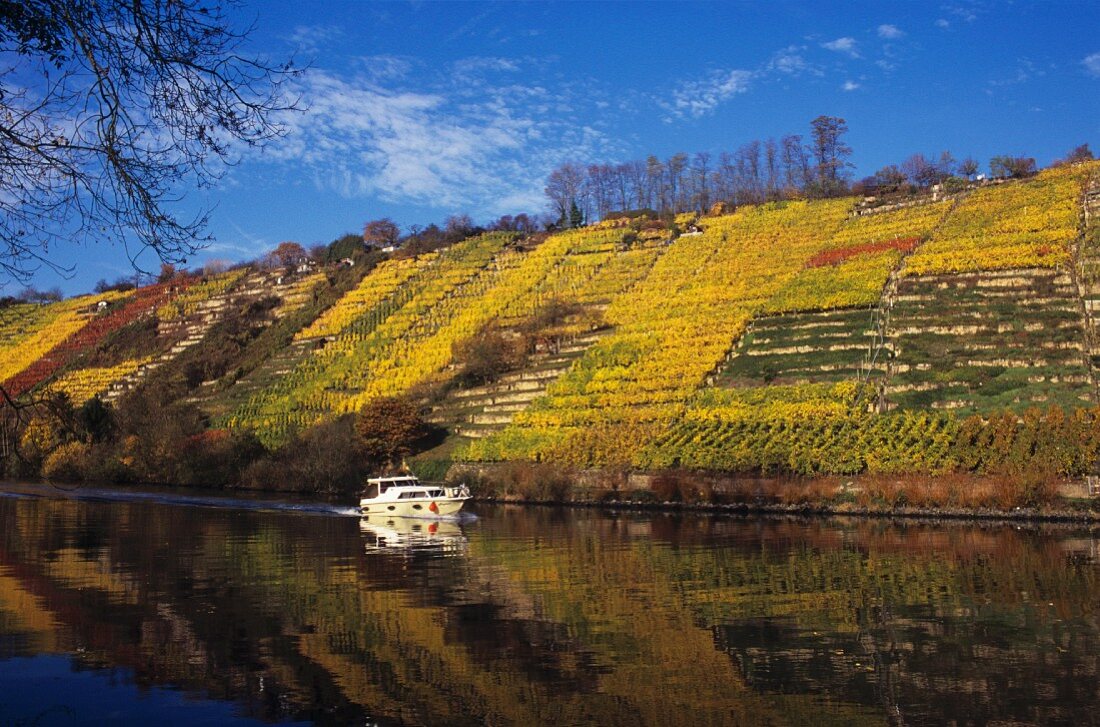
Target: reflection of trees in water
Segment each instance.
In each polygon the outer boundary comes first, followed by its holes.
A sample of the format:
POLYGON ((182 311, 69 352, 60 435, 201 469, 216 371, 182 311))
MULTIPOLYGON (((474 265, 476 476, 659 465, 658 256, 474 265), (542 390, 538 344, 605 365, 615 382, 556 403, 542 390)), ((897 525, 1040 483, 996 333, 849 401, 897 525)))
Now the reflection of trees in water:
MULTIPOLYGON (((878 706, 895 723, 943 723, 953 718, 981 722, 1021 719, 1048 722, 1090 722, 1096 701, 1098 631, 1096 617, 1096 541, 1091 535, 1081 538, 1053 537, 1042 528, 976 527, 972 524, 908 524, 856 521, 842 527, 819 521, 796 523, 761 521, 754 525, 755 539, 745 547, 740 533, 727 549, 696 550, 687 559, 674 527, 663 537, 679 546, 661 552, 662 571, 700 585, 701 598, 692 604, 715 629, 718 645, 732 656, 754 689, 764 692, 817 694, 846 702, 878 706), (716 603, 715 593, 724 589, 730 595, 716 603)), ((708 523, 708 538, 720 538, 721 525, 708 523)), ((692 522, 686 540, 695 539, 692 522)))
POLYGON ((469 547, 462 557, 430 549, 367 552, 354 519, 41 500, 0 501, 0 633, 20 633, 24 649, 83 651, 83 664, 131 667, 140 683, 175 685, 244 703, 248 713, 267 718, 294 716, 330 722, 373 720, 401 722, 681 722, 684 714, 712 722, 872 721, 939 722, 952 718, 1061 720, 1091 714, 1097 662, 1096 563, 1045 532, 992 527, 746 520, 668 515, 607 517, 588 512, 504 509, 485 517, 469 534, 469 547), (50 617, 18 621, 29 603, 50 617))

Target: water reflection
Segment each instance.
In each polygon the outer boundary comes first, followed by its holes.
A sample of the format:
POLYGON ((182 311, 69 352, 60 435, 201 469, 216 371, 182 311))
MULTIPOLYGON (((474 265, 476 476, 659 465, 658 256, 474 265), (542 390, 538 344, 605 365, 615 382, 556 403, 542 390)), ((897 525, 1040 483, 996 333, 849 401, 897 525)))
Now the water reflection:
MULTIPOLYGON (((483 507, 473 521, 364 521, 337 508, 300 510, 205 502, 194 506, 154 499, 43 497, 23 489, 20 497, 0 497, 0 659, 66 654, 83 670, 125 670, 136 684, 234 702, 241 717, 391 724, 791 724, 1094 723, 1098 697, 1100 569, 1094 532, 1056 528, 746 519, 483 507)), ((47 705, 23 704, 0 682, 0 723, 39 713, 47 705)))
POLYGON ((360 518, 360 529, 368 552, 376 550, 403 550, 432 549, 445 552, 450 555, 458 555, 465 552, 468 541, 463 531, 460 520, 436 518, 427 519, 396 517, 375 516, 360 518))

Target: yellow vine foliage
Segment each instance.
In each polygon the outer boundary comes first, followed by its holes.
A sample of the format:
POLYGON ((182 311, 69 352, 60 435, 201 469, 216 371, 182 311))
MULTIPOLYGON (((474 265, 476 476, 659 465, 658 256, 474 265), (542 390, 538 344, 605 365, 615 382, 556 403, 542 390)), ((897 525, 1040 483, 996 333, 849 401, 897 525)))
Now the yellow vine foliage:
POLYGON ((377 305, 403 284, 433 263, 438 254, 432 253, 413 258, 383 261, 364 278, 357 287, 350 291, 307 327, 296 333, 295 341, 339 334, 352 322, 377 305))
POLYGON ((1072 242, 1077 238, 1080 209, 1078 202, 1084 181, 1093 164, 1045 170, 1030 180, 1014 181, 980 188, 964 199, 933 235, 907 262, 906 273, 910 275, 953 273, 986 270, 1041 267, 1050 268, 1064 264, 1070 259, 1072 242))
POLYGON ((505 431, 485 441, 472 443, 466 456, 500 458, 600 459, 599 451, 614 455, 616 462, 633 459, 646 440, 645 433, 683 415, 689 400, 725 357, 752 316, 775 293, 792 280, 810 257, 825 248, 846 217, 850 199, 813 202, 801 201, 743 209, 729 216, 704 219, 704 233, 678 238, 656 262, 646 278, 613 300, 605 315, 616 331, 593 347, 505 431), (539 444, 538 452, 513 450, 508 444, 523 446, 526 441, 539 444), (514 430, 534 430, 520 436, 514 430))
POLYGON ((313 290, 327 279, 326 273, 321 270, 297 278, 278 291, 280 302, 276 310, 277 317, 281 317, 300 308, 307 303, 313 290))
POLYGON ((192 285, 172 297, 169 301, 158 308, 157 313, 158 318, 163 321, 170 321, 180 317, 188 316, 195 312, 202 303, 225 293, 237 283, 247 272, 247 268, 240 268, 211 276, 196 285, 192 285))
POLYGON ((74 404, 79 405, 95 396, 105 394, 112 384, 129 376, 151 361, 153 357, 146 357, 138 359, 132 359, 110 367, 95 367, 74 370, 63 375, 47 386, 51 392, 65 393, 74 404))
POLYGON ((0 382, 17 375, 70 336, 76 333, 95 315, 97 303, 101 301, 112 302, 130 296, 132 291, 122 292, 110 291, 105 293, 78 297, 46 305, 33 305, 34 311, 19 306, 20 310, 12 314, 11 322, 2 331, 4 335, 0 339, 0 382))
MULTIPOLYGON (((766 303, 761 312, 768 314, 827 310, 838 308, 869 306, 877 303, 890 273, 898 267, 904 254, 897 249, 860 254, 833 265, 825 265, 802 269, 791 283, 780 290, 766 303)), ((834 250, 912 238, 927 238, 952 207, 950 202, 940 202, 857 216, 846 220, 829 242, 828 249, 834 250)))

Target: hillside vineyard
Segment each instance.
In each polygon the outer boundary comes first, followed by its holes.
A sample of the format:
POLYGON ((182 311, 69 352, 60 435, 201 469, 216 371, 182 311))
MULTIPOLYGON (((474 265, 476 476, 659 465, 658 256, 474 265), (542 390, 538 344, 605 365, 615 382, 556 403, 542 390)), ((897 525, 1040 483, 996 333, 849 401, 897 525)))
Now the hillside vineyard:
POLYGON ((612 220, 535 239, 490 232, 414 258, 391 255, 349 268, 301 265, 292 270, 249 267, 48 304, 16 303, 0 308, 0 382, 15 398, 64 393, 77 405, 95 396, 111 402, 171 371, 187 380, 186 400, 201 408, 213 430, 249 430, 274 448, 312 425, 358 411, 381 397, 412 396, 448 434, 448 459, 556 462, 572 466, 841 474, 981 470, 983 453, 1007 426, 1017 449, 1025 436, 1075 436, 1074 445, 1057 464, 1060 474, 1082 474, 1096 457, 1097 331, 1093 313, 1099 299, 1100 226, 1096 220, 1100 162, 1053 168, 1029 179, 976 185, 955 195, 925 195, 876 209, 855 198, 767 203, 713 216, 680 215, 674 226, 612 220), (491 332, 504 338, 536 330, 535 344, 519 364, 490 380, 467 381, 457 352, 491 332), (239 344, 210 360, 215 331, 232 332, 239 344))

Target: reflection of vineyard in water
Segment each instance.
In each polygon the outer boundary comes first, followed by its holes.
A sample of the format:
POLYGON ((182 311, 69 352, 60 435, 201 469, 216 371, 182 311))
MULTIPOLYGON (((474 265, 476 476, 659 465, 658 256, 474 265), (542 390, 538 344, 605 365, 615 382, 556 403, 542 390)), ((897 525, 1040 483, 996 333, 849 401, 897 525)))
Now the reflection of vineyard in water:
POLYGON ((1020 531, 998 527, 807 523, 663 516, 610 518, 588 513, 498 510, 465 527, 463 548, 372 548, 356 519, 120 503, 0 499, 0 657, 78 651, 81 665, 131 668, 138 683, 169 685, 243 702, 253 716, 312 718, 322 722, 505 723, 681 724, 689 714, 693 723, 893 722, 1090 721, 1096 704, 1098 648, 1096 540, 1063 532, 1020 531))

